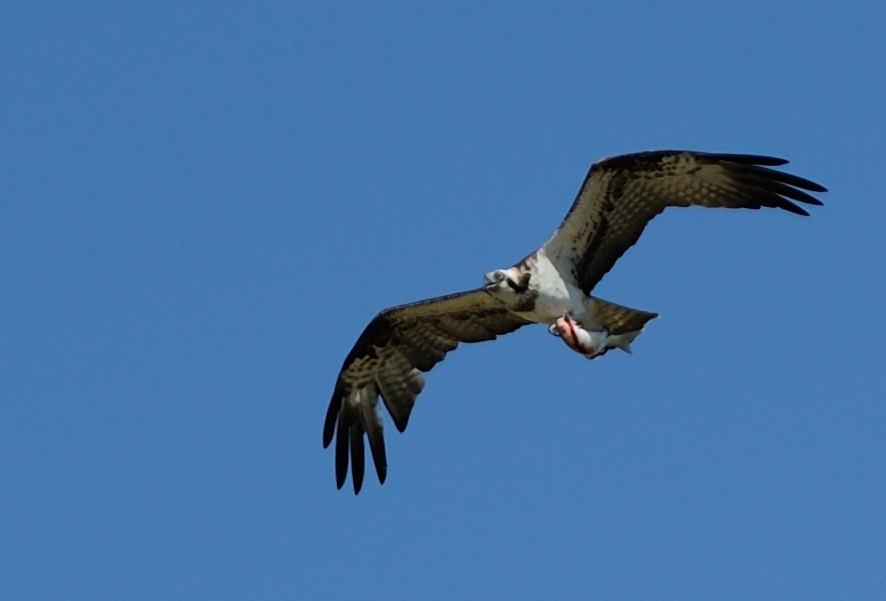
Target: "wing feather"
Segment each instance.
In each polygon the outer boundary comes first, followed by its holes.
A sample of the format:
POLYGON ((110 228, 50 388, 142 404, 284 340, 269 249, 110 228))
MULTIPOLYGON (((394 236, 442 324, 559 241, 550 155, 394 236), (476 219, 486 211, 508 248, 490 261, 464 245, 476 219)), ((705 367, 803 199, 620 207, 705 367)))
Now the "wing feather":
POLYGON ((381 412, 377 401, 380 395, 398 430, 404 431, 416 399, 425 384, 421 372, 427 372, 459 344, 485 341, 513 331, 530 322, 508 310, 483 289, 479 289, 386 309, 370 322, 343 363, 327 412, 323 435, 323 446, 328 447, 334 436, 336 440, 336 481, 339 489, 345 482, 350 458, 354 491, 358 493, 362 485, 365 464, 363 436, 367 435, 379 481, 383 483, 386 477, 387 465, 381 412))
POLYGON ((656 151, 620 156, 602 160, 592 165, 575 201, 558 229, 543 248, 551 259, 570 266, 581 288, 588 294, 629 247, 635 244, 649 221, 669 206, 692 206, 758 209, 762 207, 779 208, 801 215, 809 214, 791 201, 815 205, 823 204, 806 192, 825 192, 825 187, 806 179, 769 168, 788 163, 784 159, 755 155, 714 154, 685 151, 656 151))
POLYGON ((386 455, 383 432, 383 421, 380 409, 376 399, 374 403, 370 402, 364 403, 361 407, 363 414, 363 422, 369 442, 371 453, 378 476, 381 482, 385 481, 387 468, 386 455))
POLYGON ((418 395, 424 387, 424 379, 417 369, 398 349, 391 345, 379 351, 381 359, 377 371, 376 380, 380 393, 397 429, 401 432, 405 430, 412 408, 418 395))
POLYGON ((355 493, 359 493, 363 483, 365 466, 363 431, 359 426, 351 426, 349 433, 351 454, 352 476, 352 481, 355 493))

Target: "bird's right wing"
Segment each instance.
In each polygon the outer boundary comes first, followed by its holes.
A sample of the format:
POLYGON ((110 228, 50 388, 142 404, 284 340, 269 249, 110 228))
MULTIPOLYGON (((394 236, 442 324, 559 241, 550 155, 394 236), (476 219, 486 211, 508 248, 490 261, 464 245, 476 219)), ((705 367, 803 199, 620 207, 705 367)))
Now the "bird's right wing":
POLYGON ((343 363, 326 416, 323 437, 324 448, 330 444, 337 427, 335 464, 337 485, 341 489, 346 478, 350 458, 355 494, 361 489, 364 473, 364 453, 363 434, 367 434, 379 481, 384 482, 387 469, 382 417, 377 398, 381 396, 398 430, 403 432, 413 406, 425 383, 420 372, 427 372, 461 342, 471 343, 489 340, 513 331, 530 322, 511 312, 482 288, 386 309, 374 318, 365 329, 343 363))

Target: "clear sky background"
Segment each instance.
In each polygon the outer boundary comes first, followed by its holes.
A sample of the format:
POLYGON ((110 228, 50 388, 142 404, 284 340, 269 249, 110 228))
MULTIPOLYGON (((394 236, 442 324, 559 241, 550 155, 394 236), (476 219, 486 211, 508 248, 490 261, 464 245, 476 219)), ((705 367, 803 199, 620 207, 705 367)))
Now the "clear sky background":
POLYGON ((3 3, 0 12, 0 595, 4 599, 643 599, 886 599, 886 252, 884 246, 886 147, 886 4, 879 2, 745 2, 347 3, 115 2, 3 3), (381 487, 371 471, 360 495, 334 488, 333 451, 321 449, 322 422, 340 364, 366 323, 383 307, 476 287, 487 270, 510 266, 547 239, 568 208, 591 162, 604 156, 661 148, 769 154, 792 160, 787 169, 830 188, 808 219, 780 211, 670 210, 652 224, 595 292, 612 301, 662 313, 635 343, 633 356, 615 352, 589 363, 537 326, 489 343, 461 347, 432 371, 404 435, 388 421, 389 480, 381 487))

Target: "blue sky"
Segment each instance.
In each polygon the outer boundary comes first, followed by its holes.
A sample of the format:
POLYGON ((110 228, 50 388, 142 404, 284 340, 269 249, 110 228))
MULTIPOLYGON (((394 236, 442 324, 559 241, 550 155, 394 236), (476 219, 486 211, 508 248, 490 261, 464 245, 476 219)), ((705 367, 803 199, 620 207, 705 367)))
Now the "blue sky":
POLYGON ((886 411, 884 203, 881 180, 886 167, 886 7, 877 2, 485 3, 12 3, 0 7, 0 510, 0 595, 5 599, 803 599, 881 599, 886 597, 886 411), (656 220, 595 291, 605 299, 661 313, 626 355, 616 352, 589 363, 537 326, 489 343, 462 347, 432 371, 404 435, 388 424, 388 481, 381 487, 370 473, 359 497, 335 488, 332 450, 321 449, 322 420, 342 360, 367 322, 385 307, 478 286, 485 271, 511 265, 544 241, 566 212, 592 160, 657 147, 768 154, 791 159, 787 169, 830 188, 808 219, 777 211, 671 210, 656 220))

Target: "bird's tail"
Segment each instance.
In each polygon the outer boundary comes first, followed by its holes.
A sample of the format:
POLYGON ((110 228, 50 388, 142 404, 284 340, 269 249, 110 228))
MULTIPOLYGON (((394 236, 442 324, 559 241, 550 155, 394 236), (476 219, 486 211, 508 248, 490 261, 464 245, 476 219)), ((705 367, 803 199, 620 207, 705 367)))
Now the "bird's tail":
POLYGON ((635 330, 637 331, 628 332, 617 335, 613 335, 608 338, 607 343, 607 348, 618 348, 629 354, 633 354, 630 345, 633 341, 643 330, 635 330))
POLYGON ((594 321, 607 328, 612 336, 616 336, 620 339, 618 343, 614 345, 630 353, 630 343, 643 329, 646 323, 652 319, 659 317, 657 313, 643 311, 629 308, 596 298, 591 296, 593 304, 593 317, 594 321))

